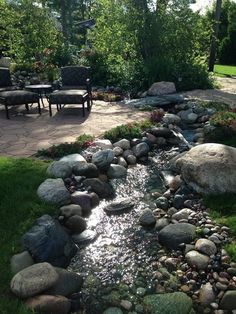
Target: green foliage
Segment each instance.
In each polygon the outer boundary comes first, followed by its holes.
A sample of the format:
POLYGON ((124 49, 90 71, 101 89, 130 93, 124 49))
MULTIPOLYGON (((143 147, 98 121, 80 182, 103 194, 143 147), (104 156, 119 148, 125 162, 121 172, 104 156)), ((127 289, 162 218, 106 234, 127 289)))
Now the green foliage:
POLYGON ((10 295, 9 286, 12 275, 10 269, 10 257, 20 251, 20 239, 24 232, 31 226, 35 219, 46 213, 53 215, 56 210, 54 206, 43 203, 37 196, 36 191, 40 183, 47 178, 46 173, 46 169, 49 163, 31 159, 20 159, 0 157, 0 207, 1 220, 0 221, 1 236, 0 243, 1 248, 0 271, 0 313, 6 314, 13 313, 17 313, 22 314, 31 313, 31 311, 25 309, 21 303, 10 295))
POLYGON ((217 112, 221 111, 230 110, 230 106, 227 104, 221 102, 215 101, 197 101, 197 106, 204 108, 213 109, 217 112))
POLYGON ((232 111, 220 111, 213 115, 210 119, 210 123, 215 126, 224 127, 230 127, 234 128, 236 123, 236 112, 232 111))
POLYGON ((153 124, 148 120, 143 120, 143 121, 125 124, 118 126, 104 133, 104 138, 111 140, 113 142, 115 142, 121 139, 125 138, 131 140, 129 139, 137 138, 141 138, 142 136, 142 131, 147 128, 151 127, 153 124))
POLYGON ((214 68, 214 73, 219 76, 236 76, 236 66, 220 65, 215 65, 214 68))
POLYGON ((75 142, 67 143, 63 143, 58 145, 54 145, 46 149, 39 150, 36 155, 38 157, 42 156, 47 157, 54 159, 55 158, 59 158, 70 154, 79 153, 84 149, 88 147, 93 143, 94 137, 90 135, 84 134, 78 137, 75 142))
MULTIPOLYGON (((233 241, 233 242, 226 245, 224 246, 226 247, 224 247, 227 252, 233 261, 235 261, 236 259, 236 241, 233 241)), ((235 222, 236 224, 236 221, 235 222)))

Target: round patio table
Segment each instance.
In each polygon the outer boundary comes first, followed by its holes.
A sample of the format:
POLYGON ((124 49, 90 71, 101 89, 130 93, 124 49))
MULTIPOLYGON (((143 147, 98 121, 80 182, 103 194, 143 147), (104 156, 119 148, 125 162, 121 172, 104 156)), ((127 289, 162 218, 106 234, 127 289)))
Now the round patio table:
POLYGON ((53 90, 52 85, 48 84, 36 84, 34 85, 29 85, 25 86, 25 89, 33 92, 38 93, 40 99, 43 106, 44 108, 45 106, 43 100, 44 95, 48 100, 48 96, 52 91, 53 90))

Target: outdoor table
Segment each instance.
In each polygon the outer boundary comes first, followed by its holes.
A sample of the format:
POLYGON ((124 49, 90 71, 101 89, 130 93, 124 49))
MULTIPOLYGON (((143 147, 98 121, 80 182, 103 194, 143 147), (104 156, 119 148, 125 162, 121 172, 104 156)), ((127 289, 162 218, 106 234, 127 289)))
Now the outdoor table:
POLYGON ((52 91, 53 90, 52 85, 48 84, 38 84, 34 85, 29 85, 25 86, 25 89, 29 91, 31 91, 38 94, 40 99, 43 106, 44 108, 45 106, 43 100, 43 96, 45 96, 48 100, 48 96, 52 91))

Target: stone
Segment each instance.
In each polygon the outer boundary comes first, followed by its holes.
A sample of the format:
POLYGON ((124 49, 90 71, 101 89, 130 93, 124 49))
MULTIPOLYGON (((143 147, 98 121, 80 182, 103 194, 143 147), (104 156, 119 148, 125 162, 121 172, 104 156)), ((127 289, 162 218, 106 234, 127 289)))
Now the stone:
POLYGON ((57 273, 53 267, 48 263, 38 263, 24 269, 19 272, 12 278, 10 286, 11 286, 11 290, 14 294, 20 298, 27 298, 38 294, 48 289, 54 285, 57 281, 59 277, 57 273))
MULTIPOLYGON (((95 192, 93 192, 89 194, 90 198, 91 198, 91 202, 92 208, 94 208, 99 205, 100 201, 99 197, 98 196, 95 192)), ((86 214, 86 213, 87 212, 83 213, 86 214)))
POLYGON ((178 124, 176 125, 180 124, 181 120, 181 118, 177 115, 169 113, 165 113, 165 114, 162 119, 162 121, 168 124, 178 124))
POLYGON ((171 94, 173 95, 163 95, 147 97, 139 99, 134 99, 127 101, 126 100, 126 105, 128 105, 136 108, 149 107, 160 108, 164 108, 172 104, 181 103, 184 101, 184 97, 180 95, 176 94, 171 94))
POLYGON ((73 173, 78 176, 84 176, 88 178, 93 178, 98 177, 99 173, 98 169, 96 165, 92 163, 79 163, 73 166, 73 173))
POLYGON ((169 208, 169 204, 168 199, 162 196, 158 198, 155 200, 156 207, 157 206, 159 208, 164 209, 162 210, 167 210, 169 208))
POLYGON ((126 160, 128 156, 133 155, 134 155, 133 151, 129 149, 128 149, 123 152, 123 156, 126 160))
POLYGON ((72 154, 65 156, 64 157, 60 159, 60 161, 67 162, 71 167, 72 169, 73 167, 73 166, 79 163, 86 163, 86 162, 85 158, 81 155, 76 153, 77 154, 72 154))
POLYGON ((104 314, 123 314, 123 311, 120 309, 116 307, 111 307, 109 308, 102 313, 104 314))
POLYGON ((128 155, 126 159, 128 164, 131 165, 135 165, 137 161, 136 157, 133 155, 128 155))
POLYGON ((39 263, 42 262, 48 262, 55 266, 62 267, 66 267, 70 263, 71 259, 75 254, 77 250, 75 245, 72 241, 70 237, 65 231, 58 221, 54 220, 53 218, 48 215, 43 215, 42 217, 38 218, 32 228, 23 235, 22 240, 22 245, 25 250, 29 251, 34 258, 35 262, 39 263))
POLYGON ((55 162, 51 163, 47 169, 47 173, 50 177, 51 176, 58 178, 65 178, 70 177, 72 173, 72 169, 68 163, 63 161, 53 161, 55 162))
POLYGON ((130 146, 130 141, 126 139, 122 139, 118 141, 113 144, 114 147, 119 147, 123 149, 124 150, 130 149, 131 145, 130 146))
POLYGON ((146 131, 157 137, 166 138, 164 139, 171 137, 172 135, 172 133, 170 129, 165 127, 155 127, 151 128, 146 131))
POLYGON ((153 83, 149 89, 148 88, 147 94, 150 96, 154 96, 161 95, 177 93, 176 92, 175 84, 173 82, 169 82, 161 81, 162 82, 157 82, 153 83))
POLYGON ((127 168, 128 165, 125 159, 121 156, 119 156, 117 161, 118 165, 122 166, 126 168, 127 168))
POLYGON ((134 205, 134 203, 131 198, 127 197, 128 198, 122 198, 118 200, 112 202, 104 208, 105 211, 110 214, 114 214, 121 213, 127 210, 132 208, 134 205))
POLYGON ((203 270, 207 268, 209 261, 209 256, 205 255, 202 254, 197 251, 193 250, 190 250, 185 256, 187 263, 191 266, 196 266, 198 270, 203 270))
POLYGON ((121 156, 123 153, 123 149, 117 146, 118 147, 114 147, 113 152, 116 157, 121 156))
POLYGON ((141 214, 140 218, 139 219, 139 223, 144 227, 151 227, 155 225, 156 221, 156 219, 151 209, 145 209, 141 214))
POLYGON ((191 243, 196 235, 196 228, 195 226, 188 223, 178 223, 176 224, 170 224, 162 229, 159 233, 158 237, 160 243, 168 248, 173 249, 178 249, 180 244, 184 243, 187 244, 191 243))
POLYGON ((185 293, 181 292, 173 292, 175 293, 154 294, 145 296, 143 302, 145 310, 145 314, 147 312, 151 314, 190 314, 192 310, 192 302, 191 298, 186 295, 185 293))
POLYGON ((82 233, 78 234, 74 234, 72 237, 73 241, 78 245, 84 245, 89 243, 95 240, 97 236, 97 233, 95 231, 91 230, 84 230, 82 233))
POLYGON ((68 271, 64 269, 56 267, 54 267, 55 270, 58 275, 58 279, 54 285, 46 291, 45 290, 45 294, 50 295, 55 295, 70 296, 74 293, 76 293, 80 292, 83 284, 83 277, 80 275, 74 272, 68 271))
POLYGON ((25 302, 26 307, 30 308, 33 311, 38 313, 53 314, 68 314, 70 310, 71 306, 71 302, 67 298, 62 296, 44 295, 38 295, 40 296, 36 296, 29 299, 25 302))
POLYGON ((104 150, 100 151, 99 151, 92 155, 92 161, 98 168, 103 169, 107 169, 112 162, 115 156, 113 150, 109 149, 104 150))
POLYGON ((104 198, 111 197, 113 194, 114 193, 112 188, 110 184, 102 181, 96 178, 92 178, 88 179, 85 179, 83 183, 85 187, 90 187, 92 191, 94 191, 100 198, 104 198))
POLYGON ((129 311, 132 307, 132 303, 130 301, 126 300, 121 300, 120 306, 126 310, 129 311))
POLYGON ((87 223, 86 223, 85 219, 80 216, 76 215, 69 217, 65 223, 65 226, 73 233, 79 233, 83 232, 86 228, 87 227, 87 223))
POLYGON ((232 311, 236 309, 236 290, 228 290, 230 291, 226 291, 223 296, 220 303, 220 309, 225 310, 227 310, 232 311))
POLYGON ((177 209, 181 209, 179 208, 183 207, 185 199, 183 195, 175 194, 174 197, 173 202, 173 206, 177 209))
POLYGON ((205 194, 232 193, 236 193, 236 179, 235 181, 236 173, 236 148, 220 144, 210 143, 199 145, 195 147, 175 160, 174 165, 176 170, 180 172, 185 182, 195 190, 196 192, 205 194))
POLYGON ((194 211, 188 208, 183 208, 183 209, 179 211, 173 215, 172 214, 172 219, 174 219, 178 221, 182 219, 188 219, 189 215, 193 213, 194 213, 194 211))
POLYGON ((196 243, 195 244, 195 249, 200 252, 209 256, 216 254, 217 250, 215 243, 207 239, 203 238, 202 239, 198 239, 196 243))
POLYGON ((71 202, 75 204, 80 206, 82 210, 82 213, 85 215, 91 212, 92 207, 92 203, 90 194, 86 191, 77 191, 71 194, 71 202))
POLYGON ((178 175, 176 176, 175 176, 172 178, 170 180, 168 184, 168 185, 170 189, 175 191, 181 186, 183 182, 179 175, 178 175))
POLYGON ((202 286, 199 292, 199 302, 204 305, 208 305, 215 301, 216 296, 213 289, 212 285, 209 282, 202 286))
POLYGON ((42 201, 60 206, 69 204, 70 202, 70 193, 65 186, 64 181, 60 178, 56 179, 47 179, 42 183, 40 185, 37 191, 37 194, 42 201))
POLYGON ((147 156, 148 153, 150 149, 148 144, 144 142, 143 142, 139 144, 137 144, 137 145, 133 147, 133 151, 134 155, 138 158, 145 156, 147 156))
POLYGON ((59 216, 62 216, 67 219, 68 218, 75 215, 82 216, 82 210, 81 206, 74 204, 69 204, 71 205, 66 205, 61 207, 60 210, 59 216))
POLYGON ((24 269, 34 264, 34 260, 33 259, 27 250, 23 252, 18 254, 13 255, 11 259, 11 271, 14 275, 15 274, 24 269))
POLYGON ((110 140, 106 139, 98 139, 94 141, 94 144, 98 147, 102 149, 113 149, 113 146, 110 140))
POLYGON ((169 220, 166 218, 161 218, 156 221, 155 230, 159 231, 165 227, 169 224, 169 220))
POLYGON ((127 169, 124 167, 120 165, 113 164, 112 163, 108 169, 107 174, 108 178, 113 179, 118 178, 122 178, 126 176, 127 174, 127 169))

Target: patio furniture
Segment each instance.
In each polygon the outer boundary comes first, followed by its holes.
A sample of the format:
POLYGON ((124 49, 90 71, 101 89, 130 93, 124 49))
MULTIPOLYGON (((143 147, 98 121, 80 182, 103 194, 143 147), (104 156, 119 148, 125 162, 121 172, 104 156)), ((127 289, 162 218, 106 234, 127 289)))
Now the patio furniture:
POLYGON ((44 108, 45 106, 43 100, 44 95, 48 101, 49 95, 52 91, 53 90, 52 85, 48 84, 37 84, 35 85, 29 85, 25 86, 25 90, 32 91, 30 92, 38 93, 39 97, 40 100, 43 106, 44 108))
POLYGON ((90 68, 81 66, 68 66, 61 68, 61 79, 62 83, 59 90, 55 91, 49 95, 49 112, 52 117, 52 109, 51 107, 54 103, 57 107, 58 112, 62 105, 75 104, 81 104, 83 109, 83 116, 85 116, 85 101, 87 104, 87 110, 91 111, 92 97, 90 79, 90 68))
POLYGON ((9 69, 5 68, 0 68, 0 104, 4 105, 5 106, 6 114, 7 119, 9 119, 9 112, 8 108, 13 106, 20 105, 25 105, 27 112, 29 111, 29 104, 36 103, 38 104, 38 110, 39 114, 41 114, 41 110, 39 100, 39 95, 36 93, 31 92, 24 90, 17 90, 17 87, 13 86, 10 75, 9 69))

